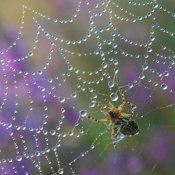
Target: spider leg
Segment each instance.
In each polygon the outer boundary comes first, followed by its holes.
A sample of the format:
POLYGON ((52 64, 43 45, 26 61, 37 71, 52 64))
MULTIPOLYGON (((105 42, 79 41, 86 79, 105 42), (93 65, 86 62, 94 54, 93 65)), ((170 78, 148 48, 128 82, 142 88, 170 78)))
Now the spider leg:
POLYGON ((128 102, 126 102, 130 105, 131 109, 131 112, 130 117, 133 117, 134 115, 134 109, 135 107, 132 103, 128 102))
POLYGON ((123 117, 130 118, 132 115, 133 114, 123 113, 122 111, 121 116, 123 117))
POLYGON ((116 110, 116 108, 110 100, 106 97, 105 100, 108 106, 112 111, 116 110))
POLYGON ((89 115, 86 117, 90 119, 90 120, 94 120, 93 121, 98 123, 105 122, 109 121, 109 118, 107 117, 100 119, 95 118, 97 117, 93 117, 89 115))
POLYGON ((118 106, 117 110, 120 114, 121 112, 124 108, 127 102, 125 97, 123 89, 119 87, 119 90, 118 90, 120 94, 122 99, 122 103, 118 106))
POLYGON ((121 95, 122 100, 122 104, 120 105, 119 106, 117 109, 120 114, 121 114, 121 113, 124 108, 126 104, 127 103, 131 108, 131 113, 132 114, 127 114, 129 118, 129 116, 130 115, 130 117, 133 117, 134 113, 134 108, 135 106, 131 103, 127 101, 126 100, 123 89, 120 87, 119 86, 119 90, 118 90, 121 95))
POLYGON ((115 130, 114 125, 113 123, 111 130, 112 139, 113 137, 114 139, 115 134, 115 130))
POLYGON ((112 124, 111 127, 111 133, 113 142, 114 150, 116 147, 115 134, 116 134, 115 131, 115 127, 114 126, 116 125, 112 124))
POLYGON ((108 116, 109 114, 101 108, 100 104, 97 102, 95 102, 95 104, 105 116, 108 116))
MULTIPOLYGON (((99 108, 100 109, 100 113, 101 112, 106 116, 110 115, 105 111, 103 110, 99 102, 95 101, 94 102, 95 106, 99 108)), ((91 100, 93 99, 91 98, 90 98, 91 100)))

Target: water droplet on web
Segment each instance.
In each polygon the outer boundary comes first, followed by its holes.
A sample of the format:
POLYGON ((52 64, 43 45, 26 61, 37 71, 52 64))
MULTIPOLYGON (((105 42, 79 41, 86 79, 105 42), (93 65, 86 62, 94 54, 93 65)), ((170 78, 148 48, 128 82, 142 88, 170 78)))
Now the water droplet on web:
POLYGON ((12 116, 12 120, 16 120, 16 117, 14 116, 12 116))
POLYGON ((158 8, 158 6, 157 2, 154 2, 153 5, 154 8, 158 8))
POLYGON ((117 93, 111 93, 110 95, 110 99, 113 101, 117 101, 118 99, 119 98, 117 93))
POLYGON ((144 70, 147 70, 148 69, 148 65, 146 64, 145 64, 142 66, 144 70))
POLYGON ((138 108, 137 107, 136 105, 132 105, 132 107, 134 110, 138 108))
POLYGON ((115 59, 113 63, 115 64, 113 65, 118 65, 119 62, 116 60, 115 59))
POLYGON ((161 86, 162 89, 165 90, 168 88, 166 84, 164 83, 162 83, 161 86))
POLYGON ((38 151, 36 151, 35 154, 38 158, 40 156, 40 152, 38 151))
POLYGON ((16 157, 17 162, 18 161, 22 161, 22 156, 18 155, 16 157))
POLYGON ((63 169, 59 169, 58 172, 59 174, 63 174, 64 173, 63 169))
POLYGON ((51 79, 49 79, 48 82, 51 83, 54 81, 51 79))
POLYGON ((115 70, 115 75, 118 74, 118 69, 115 70))
POLYGON ((65 111, 65 109, 63 108, 61 108, 61 113, 64 113, 65 111))
POLYGON ((102 66, 104 69, 107 68, 108 65, 107 64, 103 62, 102 65, 102 66))
POLYGON ((89 105, 89 107, 93 108, 94 106, 95 108, 95 102, 91 102, 89 105))
POLYGON ((163 74, 165 75, 163 76, 167 76, 165 77, 169 76, 169 72, 167 71, 166 70, 163 74))
POLYGON ((44 73, 42 71, 38 71, 38 74, 41 75, 44 73))
POLYGON ((114 85, 114 82, 110 81, 109 83, 108 81, 108 85, 110 88, 114 87, 115 83, 114 85))
POLYGON ((134 85, 132 84, 130 84, 128 85, 130 89, 134 87, 134 85))
POLYGON ((29 52, 28 56, 29 54, 29 57, 32 57, 33 56, 33 52, 29 52))
POLYGON ((59 100, 61 103, 65 102, 65 98, 63 97, 59 97, 59 100))
POLYGON ((147 50, 148 52, 152 52, 152 48, 150 47, 148 47, 147 50))
POLYGON ((44 106, 44 110, 47 111, 48 109, 48 107, 46 106, 44 106))
POLYGON ((72 93, 72 97, 75 98, 77 97, 77 94, 76 93, 72 93))
POLYGON ((9 123, 7 124, 8 128, 11 128, 13 126, 11 125, 13 124, 9 123))
POLYGON ((53 151, 57 151, 57 147, 55 146, 53 147, 52 148, 53 151))
POLYGON ((74 132, 72 131, 68 134, 71 136, 75 135, 74 134, 74 132))
POLYGON ((174 65, 175 64, 174 60, 171 60, 170 63, 172 65, 174 65))
POLYGON ((50 133, 51 135, 55 135, 56 134, 55 130, 51 130, 50 133))
POLYGON ((142 79, 146 78, 145 77, 145 75, 144 74, 140 74, 139 78, 142 79))
POLYGON ((91 149, 94 149, 96 147, 93 145, 91 145, 91 149))
POLYGON ((81 87, 81 90, 84 91, 86 90, 85 87, 81 87))
POLYGON ((71 70, 69 71, 73 70, 73 66, 71 65, 69 65, 68 68, 68 70, 71 70))
POLYGON ((138 20, 142 20, 143 19, 140 15, 138 18, 138 20))
POLYGON ((165 50, 166 50, 166 46, 162 46, 162 49, 165 50))
POLYGON ((84 134, 84 130, 82 128, 80 132, 82 134, 84 134))
POLYGON ((81 116, 85 117, 87 115, 87 111, 85 110, 81 110, 80 113, 81 116))

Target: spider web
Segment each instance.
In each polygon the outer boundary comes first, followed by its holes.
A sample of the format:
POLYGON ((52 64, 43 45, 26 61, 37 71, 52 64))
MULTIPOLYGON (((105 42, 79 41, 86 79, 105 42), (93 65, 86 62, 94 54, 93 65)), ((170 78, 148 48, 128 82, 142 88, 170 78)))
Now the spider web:
MULTIPOLYGON (((175 57, 172 45, 164 42, 167 37, 169 41, 174 42, 174 34, 172 28, 161 23, 160 18, 165 15, 169 20, 173 22, 175 17, 174 13, 163 7, 163 5, 155 0, 151 1, 127 1, 119 0, 115 1, 109 0, 99 1, 93 2, 87 1, 76 1, 76 10, 70 19, 63 20, 51 17, 34 10, 23 4, 20 29, 15 41, 9 46, 1 52, 1 103, 0 108, 1 112, 0 125, 3 135, 1 135, 0 150, 1 157, 0 166, 0 170, 1 174, 42 174, 80 174, 85 171, 104 156, 108 152, 113 148, 110 131, 105 124, 97 125, 87 119, 88 114, 99 118, 103 116, 96 104, 98 102, 101 107, 106 109, 106 105, 103 99, 107 96, 117 107, 121 102, 121 98, 117 92, 117 86, 122 87, 125 93, 126 99, 135 105, 135 119, 139 121, 154 111, 174 107, 174 73, 175 57), (23 37, 28 21, 25 20, 26 16, 30 16, 31 21, 30 25, 35 29, 30 39, 33 44, 22 56, 11 57, 10 54, 20 46, 18 46, 23 37), (95 154, 98 149, 98 157, 94 161, 91 155, 95 154), (162 98, 167 98, 167 101, 161 101, 162 98)), ((110 174, 114 173, 108 171, 103 173, 110 174)), ((129 113, 130 109, 126 109, 129 113)))

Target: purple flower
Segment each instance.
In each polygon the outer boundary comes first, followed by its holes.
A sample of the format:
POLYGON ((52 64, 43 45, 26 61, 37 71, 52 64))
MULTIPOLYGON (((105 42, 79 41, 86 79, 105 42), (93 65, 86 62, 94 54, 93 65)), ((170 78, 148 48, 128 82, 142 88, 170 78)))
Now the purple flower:
POLYGON ((78 112, 77 112, 70 107, 68 106, 63 107, 65 108, 65 114, 66 118, 69 122, 74 123, 78 120, 78 116, 79 116, 78 112))
POLYGON ((137 156, 136 155, 131 157, 128 159, 127 168, 128 166, 128 171, 134 173, 139 173, 142 169, 143 167, 141 159, 137 156))
POLYGON ((97 171, 99 170, 94 170, 96 169, 92 170, 88 170, 82 173, 81 175, 99 175, 101 174, 97 171))
POLYGON ((164 164, 164 166, 166 162, 170 161, 171 154, 173 153, 173 147, 172 149, 173 142, 171 141, 172 139, 169 135, 168 133, 164 134, 160 135, 161 134, 156 134, 150 143, 147 150, 148 152, 149 158, 147 159, 151 159, 150 161, 155 163, 155 162, 160 164, 164 164))

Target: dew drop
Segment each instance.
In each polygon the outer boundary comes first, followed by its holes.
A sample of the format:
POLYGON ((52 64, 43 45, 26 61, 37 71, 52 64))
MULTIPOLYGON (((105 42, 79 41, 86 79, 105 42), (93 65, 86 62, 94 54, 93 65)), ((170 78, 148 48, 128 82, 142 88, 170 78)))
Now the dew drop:
POLYGON ((9 122, 7 125, 8 128, 11 128, 12 126, 11 122, 10 124, 9 122))
POLYGON ((115 83, 114 85, 114 82, 110 81, 109 83, 108 81, 108 85, 110 88, 114 87, 115 83))
POLYGON ((17 162, 18 161, 22 161, 22 156, 18 155, 16 157, 17 162))
POLYGON ((55 135, 56 134, 55 130, 51 130, 50 133, 51 135, 55 135))
POLYGON ((142 20, 143 19, 140 15, 138 18, 138 20, 142 20))
POLYGON ((172 65, 174 65, 175 64, 174 60, 171 60, 170 63, 172 65))
POLYGON ((81 116, 85 117, 87 115, 87 111, 85 110, 81 110, 80 113, 81 116))
POLYGON ((91 145, 91 149, 94 149, 96 147, 93 145, 91 145))
POLYGON ((73 66, 71 65, 69 65, 68 68, 68 70, 71 70, 69 71, 73 70, 73 66))
POLYGON ((90 103, 89 106, 90 107, 92 108, 95 107, 95 102, 94 101, 90 103))
POLYGON ((163 74, 165 75, 163 76, 167 76, 165 77, 169 76, 169 72, 167 71, 166 70, 163 74))
POLYGON ((64 173, 63 169, 59 169, 58 172, 59 174, 63 174, 64 173))
POLYGON ((74 132, 72 131, 68 134, 71 136, 75 135, 74 134, 74 132))
POLYGON ((147 70, 148 69, 148 65, 146 64, 145 64, 142 66, 144 70, 147 70))
POLYGON ((38 158, 40 156, 40 152, 38 151, 36 151, 35 154, 38 158))
POLYGON ((150 47, 148 47, 147 51, 150 52, 152 52, 152 48, 150 47))
POLYGON ((117 101, 119 97, 118 96, 116 93, 112 93, 111 92, 110 97, 112 101, 117 101))
POLYGON ((77 97, 77 94, 76 93, 72 93, 72 97, 75 98, 77 97))
POLYGON ((145 77, 145 75, 144 74, 140 74, 139 78, 142 79, 146 78, 145 77))
POLYGON ((164 83, 162 83, 161 86, 162 89, 165 90, 168 88, 166 84, 164 83))
POLYGON ((108 65, 104 62, 103 61, 102 66, 105 70, 106 69, 108 65))
POLYGON ((158 4, 155 2, 154 4, 153 2, 153 7, 156 8, 158 8, 158 4))
POLYGON ((54 81, 51 79, 49 79, 48 82, 51 83, 54 81))
POLYGON ((165 50, 166 50, 166 46, 162 46, 162 49, 165 50))
POLYGON ((16 117, 14 116, 12 116, 12 120, 16 120, 16 117))
POLYGON ((33 56, 33 52, 29 52, 28 56, 29 54, 29 57, 32 57, 33 56))
POLYGON ((65 113, 65 109, 63 108, 61 108, 61 113, 65 113))
POLYGON ((59 100, 61 103, 65 102, 65 98, 63 97, 59 97, 59 100))
POLYGON ((129 85, 128 85, 130 89, 134 87, 134 85, 130 83, 129 85))
POLYGON ((113 65, 118 65, 119 62, 116 60, 115 59, 113 63, 115 64, 113 65))
POLYGON ((38 74, 41 75, 44 73, 42 71, 38 71, 38 74))

